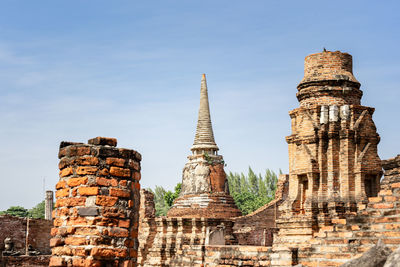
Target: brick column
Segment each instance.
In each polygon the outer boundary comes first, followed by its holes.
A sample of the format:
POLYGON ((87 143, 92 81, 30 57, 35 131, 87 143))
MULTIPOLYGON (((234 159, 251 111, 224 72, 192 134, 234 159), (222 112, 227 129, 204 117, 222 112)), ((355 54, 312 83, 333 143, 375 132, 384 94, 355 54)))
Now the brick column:
POLYGON ((50 266, 121 266, 128 267, 136 265, 138 242, 138 226, 140 178, 140 164, 141 156, 137 151, 120 148, 116 148, 117 140, 113 138, 98 137, 88 141, 89 144, 65 142, 61 142, 59 156, 60 179, 56 186, 56 201, 54 215, 54 227, 51 232, 53 237, 49 242, 52 249, 52 257, 50 261, 50 266))

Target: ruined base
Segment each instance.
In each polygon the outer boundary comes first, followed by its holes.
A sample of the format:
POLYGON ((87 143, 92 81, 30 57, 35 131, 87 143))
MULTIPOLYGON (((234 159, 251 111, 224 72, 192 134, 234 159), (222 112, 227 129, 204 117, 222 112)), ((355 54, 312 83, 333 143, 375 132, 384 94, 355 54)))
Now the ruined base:
POLYGON ((220 192, 222 193, 217 193, 207 194, 207 193, 196 195, 185 195, 175 200, 174 205, 168 212, 168 217, 198 218, 230 218, 240 216, 241 214, 240 210, 236 206, 233 199, 230 195, 220 192))

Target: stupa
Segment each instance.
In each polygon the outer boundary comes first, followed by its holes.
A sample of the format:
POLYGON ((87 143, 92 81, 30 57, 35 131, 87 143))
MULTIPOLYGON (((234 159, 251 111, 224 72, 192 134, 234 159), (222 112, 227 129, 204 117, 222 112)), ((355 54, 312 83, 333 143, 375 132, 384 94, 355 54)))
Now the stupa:
POLYGON ((222 156, 217 154, 219 149, 215 141, 212 127, 209 104, 206 77, 203 73, 201 82, 200 99, 197 127, 193 146, 191 147, 192 155, 188 155, 188 161, 183 169, 181 194, 174 202, 173 206, 168 212, 167 217, 206 218, 227 218, 240 216, 241 212, 236 206, 233 199, 230 195, 224 167, 225 163, 222 156))

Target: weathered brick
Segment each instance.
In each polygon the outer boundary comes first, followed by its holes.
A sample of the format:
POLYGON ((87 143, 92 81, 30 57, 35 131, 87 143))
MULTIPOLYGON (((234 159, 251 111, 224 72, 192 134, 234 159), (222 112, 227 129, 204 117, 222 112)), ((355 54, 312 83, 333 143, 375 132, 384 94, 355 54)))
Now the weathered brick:
POLYGON ((87 183, 88 179, 87 177, 80 177, 78 178, 71 178, 67 180, 67 182, 68 186, 73 187, 81 185, 85 185, 87 183))
POLYGON ((92 175, 96 174, 96 173, 98 169, 97 167, 89 166, 80 166, 76 171, 77 174, 80 175, 92 175))
POLYGON ((128 254, 126 249, 116 249, 100 248, 96 247, 91 250, 91 256, 98 257, 106 257, 110 258, 119 257, 125 258, 128 254))
POLYGON ((99 188, 97 187, 82 187, 78 188, 78 191, 81 196, 98 195, 99 193, 99 188))
POLYGON ((110 175, 116 176, 119 177, 129 178, 130 176, 130 170, 128 169, 117 167, 111 167, 110 170, 110 175))
POLYGON ((64 180, 60 180, 56 185, 56 189, 61 189, 66 187, 66 182, 64 180))
POLYGON ((81 245, 85 245, 86 243, 86 238, 82 237, 79 237, 71 236, 66 238, 65 239, 65 244, 70 245, 76 246, 81 245))
POLYGON ((113 158, 111 157, 106 159, 106 164, 113 166, 122 167, 124 167, 126 160, 122 158, 113 158))
POLYGON ((96 204, 102 206, 114 206, 118 199, 118 197, 108 196, 104 196, 100 195, 96 197, 96 204))
POLYGON ((59 176, 61 177, 65 177, 73 174, 73 168, 71 167, 67 167, 69 168, 65 168, 61 170, 59 176))
POLYGON ((126 198, 130 197, 130 191, 128 190, 119 189, 115 188, 110 188, 109 192, 110 196, 113 196, 126 198))
POLYGON ((56 198, 68 197, 70 193, 70 189, 68 188, 63 189, 57 190, 55 196, 56 194, 56 198))

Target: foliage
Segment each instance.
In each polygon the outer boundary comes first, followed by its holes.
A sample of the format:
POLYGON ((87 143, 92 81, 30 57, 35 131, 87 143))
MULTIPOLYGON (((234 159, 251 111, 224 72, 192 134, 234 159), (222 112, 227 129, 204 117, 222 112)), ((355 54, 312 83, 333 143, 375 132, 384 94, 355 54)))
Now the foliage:
POLYGON ((171 190, 166 191, 162 186, 156 186, 154 191, 151 189, 147 189, 154 194, 154 199, 156 214, 157 218, 159 216, 166 216, 167 212, 171 207, 173 203, 173 202, 179 195, 181 191, 181 183, 178 183, 175 187, 173 192, 169 191, 171 190))
POLYGON ((166 190, 161 186, 156 186, 154 190, 153 192, 153 190, 149 188, 148 190, 153 193, 154 197, 155 210, 156 216, 165 216, 169 208, 166 204, 164 199, 166 192, 166 190))
POLYGON ((267 168, 264 178, 261 174, 256 175, 253 170, 249 167, 248 175, 246 176, 242 173, 239 174, 230 172, 228 176, 227 176, 230 193, 234 199, 237 206, 242 212, 244 216, 252 212, 261 207, 269 202, 274 199, 277 181, 277 174, 267 168))
POLYGON ((22 217, 27 217, 28 213, 28 210, 20 206, 12 206, 5 211, 1 211, 0 214, 1 215, 8 215, 22 217))
POLYGON ((174 191, 175 192, 167 191, 164 197, 164 199, 167 205, 170 207, 172 206, 175 199, 180 196, 181 190, 181 183, 179 183, 175 186, 174 191))
POLYGON ((39 203, 34 207, 27 212, 29 212, 29 216, 33 218, 39 218, 44 219, 45 215, 45 201, 43 201, 39 203))
POLYGON ((25 207, 17 206, 12 206, 6 210, 4 211, 0 211, 0 215, 9 215, 13 216, 24 217, 39 218, 44 219, 45 213, 45 201, 39 202, 36 206, 29 210, 24 208, 25 207))

